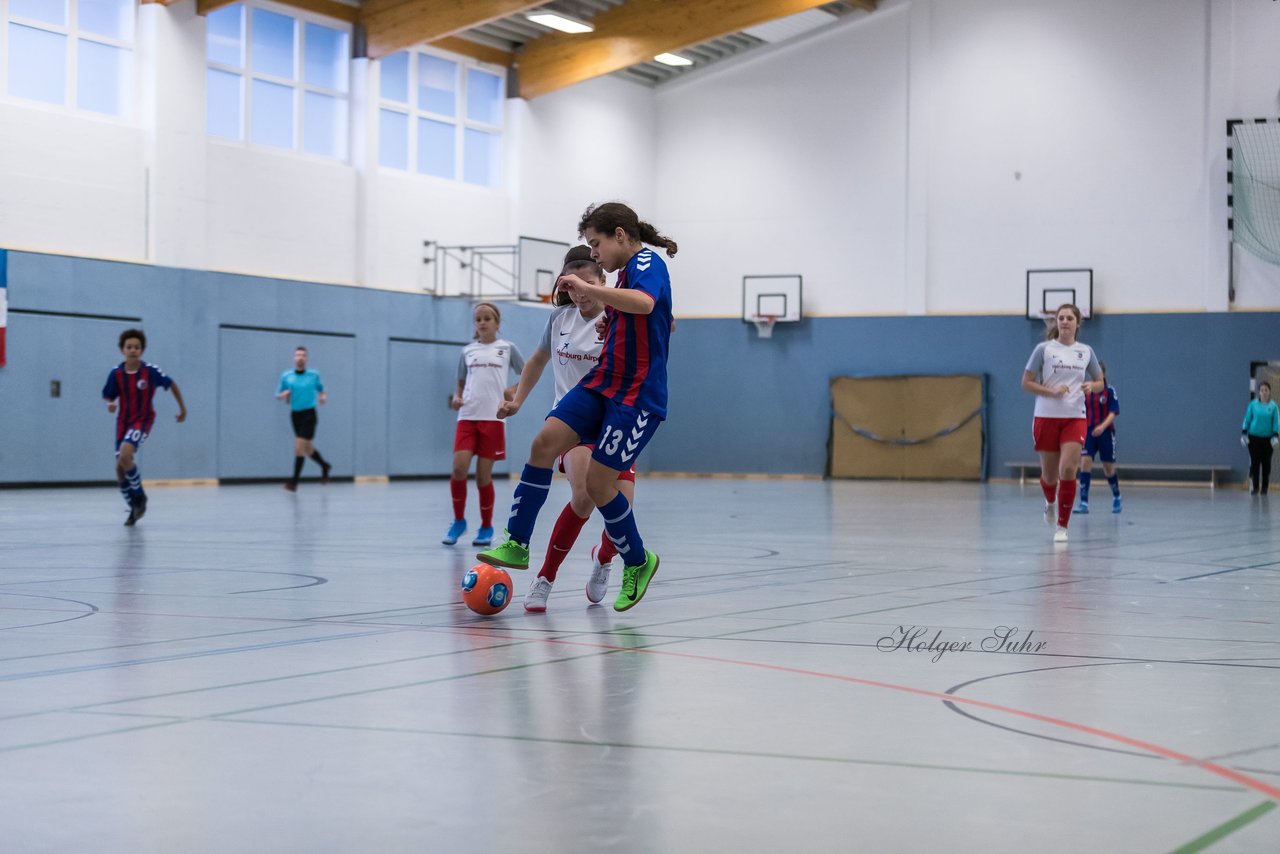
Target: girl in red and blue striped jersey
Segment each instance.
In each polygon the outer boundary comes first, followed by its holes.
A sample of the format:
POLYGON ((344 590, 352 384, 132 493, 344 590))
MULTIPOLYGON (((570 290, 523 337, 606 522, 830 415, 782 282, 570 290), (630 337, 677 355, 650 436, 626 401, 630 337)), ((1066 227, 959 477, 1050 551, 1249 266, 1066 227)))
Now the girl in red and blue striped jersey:
POLYGON ((622 203, 608 203, 588 208, 579 223, 579 233, 591 248, 591 257, 608 272, 618 271, 616 288, 595 284, 569 272, 558 280, 572 294, 585 294, 605 305, 607 329, 598 364, 554 407, 536 438, 514 494, 506 542, 477 556, 490 565, 522 569, 528 568, 529 545, 538 512, 548 495, 555 458, 582 442, 595 443, 587 476, 587 493, 604 518, 605 529, 624 563, 621 589, 613 608, 625 612, 643 598, 660 562, 657 555, 644 547, 629 500, 618 488, 618 473, 630 469, 667 415, 666 363, 672 322, 671 285, 665 261, 645 244, 664 248, 668 257, 675 256, 678 246, 622 203))
POLYGON ((1086 394, 1085 401, 1087 429, 1078 476, 1079 488, 1079 504, 1075 513, 1088 513, 1092 464, 1094 455, 1100 456, 1104 473, 1112 494, 1112 513, 1119 513, 1123 509, 1116 467, 1115 420, 1119 413, 1119 402, 1115 389, 1108 382, 1105 363, 1099 361, 1103 389, 1086 394))
MULTIPOLYGON (((525 364, 514 398, 499 407, 498 417, 507 418, 517 413, 540 378, 546 365, 553 362, 555 393, 553 407, 590 372, 599 360, 604 338, 604 306, 581 289, 572 294, 558 283, 553 292, 552 304, 558 307, 549 317, 538 348, 525 364)), ((525 600, 525 611, 544 612, 561 563, 572 548, 595 506, 587 491, 587 480, 594 444, 582 442, 559 457, 558 468, 569 480, 571 497, 554 524, 543 565, 531 584, 525 600)), ((601 537, 600 544, 592 548, 592 572, 585 589, 588 600, 594 604, 601 602, 606 594, 612 558, 617 552, 606 531, 601 537)), ((572 273, 592 284, 605 284, 604 268, 591 259, 591 249, 585 245, 569 249, 561 275, 572 273)), ((635 466, 618 473, 618 487, 634 505, 635 466)))
POLYGON ((119 488, 130 508, 125 525, 132 526, 146 513, 147 499, 134 458, 139 448, 149 435, 156 415, 153 402, 156 391, 160 387, 170 390, 180 408, 175 420, 180 423, 186 419, 186 408, 178 385, 157 366, 141 361, 146 345, 146 336, 141 329, 127 329, 119 336, 119 347, 126 359, 109 373, 102 394, 109 412, 118 412, 116 431, 116 474, 119 488))

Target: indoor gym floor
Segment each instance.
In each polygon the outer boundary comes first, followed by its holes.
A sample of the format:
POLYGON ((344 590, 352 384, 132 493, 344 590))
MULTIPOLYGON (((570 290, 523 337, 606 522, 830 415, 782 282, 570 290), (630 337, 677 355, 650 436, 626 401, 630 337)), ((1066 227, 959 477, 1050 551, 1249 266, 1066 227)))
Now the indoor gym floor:
MULTIPOLYGON (((1118 517, 1095 485, 1095 513, 1073 519, 1069 545, 1053 546, 1036 486, 640 478, 637 512, 642 531, 663 562, 645 601, 624 615, 605 606, 589 606, 582 592, 596 518, 565 565, 545 616, 525 614, 521 603, 532 573, 516 573, 516 602, 498 617, 480 618, 461 605, 458 584, 476 549, 438 544, 449 517, 446 483, 304 484, 296 496, 273 486, 152 489, 149 515, 134 529, 123 528, 124 504, 112 489, 0 490, 0 846, 11 852, 916 852, 1280 851, 1280 531, 1274 506, 1234 489, 1130 488, 1118 517), (1001 627, 1016 627, 1017 651, 983 650, 1001 627), (898 646, 904 630, 927 647, 898 646)), ((567 491, 558 481, 534 539, 539 557, 567 491)), ((498 481, 498 508, 505 512, 512 484, 498 481)))

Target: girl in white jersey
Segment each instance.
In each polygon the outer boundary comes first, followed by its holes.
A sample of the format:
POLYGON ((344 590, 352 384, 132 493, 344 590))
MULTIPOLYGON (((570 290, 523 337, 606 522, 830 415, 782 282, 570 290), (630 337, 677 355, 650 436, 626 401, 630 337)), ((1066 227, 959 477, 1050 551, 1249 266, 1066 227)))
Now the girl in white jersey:
MULTIPOLYGON (((498 416, 505 418, 517 413, 540 378, 546 365, 552 361, 555 386, 555 404, 589 372, 599 360, 604 338, 598 324, 603 318, 605 305, 579 289, 571 292, 557 285, 552 301, 557 308, 548 320, 539 346, 526 363, 513 399, 500 405, 498 416)), ((531 584, 525 602, 526 611, 544 613, 559 566, 574 544, 582 528, 596 508, 585 486, 593 445, 579 444, 560 457, 560 469, 568 478, 572 494, 554 526, 542 568, 531 584)), ((601 543, 592 548, 592 572, 586 587, 586 596, 591 603, 600 603, 607 592, 609 571, 616 549, 606 534, 602 534, 601 543)), ((568 250, 561 276, 573 273, 592 284, 605 285, 604 270, 590 258, 591 249, 584 245, 568 250)), ((633 504, 635 472, 634 467, 618 474, 618 487, 633 504)))
POLYGON ((1076 474, 1086 430, 1085 394, 1105 389, 1098 360, 1090 347, 1076 340, 1082 318, 1080 310, 1074 304, 1065 304, 1059 307, 1046 341, 1036 346, 1024 370, 1021 387, 1037 395, 1034 413, 1033 432, 1035 447, 1041 458, 1041 486, 1046 501, 1044 517, 1048 524, 1055 525, 1054 543, 1066 543, 1067 529, 1076 495, 1076 474))
POLYGON ((496 414, 501 403, 513 393, 514 388, 506 385, 509 373, 521 371, 525 361, 513 343, 497 337, 501 322, 499 309, 490 302, 476 304, 473 313, 475 341, 465 347, 458 363, 457 387, 449 405, 458 412, 450 486, 455 518, 441 542, 452 546, 465 531, 466 482, 472 458, 477 457, 476 474, 481 520, 473 545, 490 545, 493 536, 492 517, 494 502, 492 471, 494 460, 505 459, 505 426, 496 414))

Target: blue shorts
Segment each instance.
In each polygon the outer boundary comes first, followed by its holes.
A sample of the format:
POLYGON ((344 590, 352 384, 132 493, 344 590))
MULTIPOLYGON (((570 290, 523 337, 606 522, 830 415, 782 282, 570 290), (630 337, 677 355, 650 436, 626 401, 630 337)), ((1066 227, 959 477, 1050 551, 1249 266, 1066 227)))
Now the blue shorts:
POLYGON ((115 450, 118 456, 122 444, 126 442, 133 445, 136 451, 149 436, 149 432, 145 432, 138 426, 127 428, 116 442, 115 450))
POLYGON ((1115 463, 1116 459, 1115 452, 1115 432, 1109 429, 1098 437, 1094 437, 1091 430, 1087 432, 1082 451, 1083 455, 1092 459, 1096 455, 1105 463, 1115 463))
POLYGON ((557 418, 576 431, 583 443, 594 443, 593 459, 614 470, 627 471, 633 467, 637 458, 654 434, 662 419, 646 411, 619 404, 598 393, 576 385, 560 401, 548 416, 557 418))

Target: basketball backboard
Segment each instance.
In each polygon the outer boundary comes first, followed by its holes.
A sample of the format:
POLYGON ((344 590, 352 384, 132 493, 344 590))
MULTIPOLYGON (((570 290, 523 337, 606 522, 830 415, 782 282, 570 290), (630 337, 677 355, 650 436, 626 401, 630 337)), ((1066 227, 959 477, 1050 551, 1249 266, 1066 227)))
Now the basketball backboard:
POLYGON ((777 323, 796 323, 802 319, 802 275, 747 275, 743 277, 742 319, 744 323, 753 323, 770 317, 777 323))
POLYGON ((563 266, 563 260, 569 244, 557 241, 521 236, 518 240, 518 299, 544 302, 549 301, 557 278, 563 266))
POLYGON ((1076 304, 1085 320, 1092 316, 1093 272, 1091 268, 1074 269, 1050 269, 1026 270, 1026 315, 1028 319, 1043 320, 1054 313, 1059 306, 1066 303, 1076 304))

